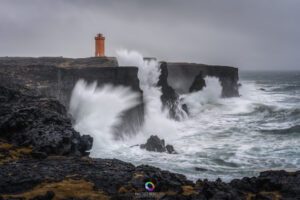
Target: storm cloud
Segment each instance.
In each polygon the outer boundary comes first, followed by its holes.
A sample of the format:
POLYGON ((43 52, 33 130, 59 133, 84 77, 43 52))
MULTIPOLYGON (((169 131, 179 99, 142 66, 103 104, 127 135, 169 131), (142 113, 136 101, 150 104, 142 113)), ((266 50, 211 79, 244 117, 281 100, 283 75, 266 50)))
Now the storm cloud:
POLYGON ((106 36, 106 55, 115 56, 117 49, 124 48, 140 51, 146 56, 156 57, 161 60, 172 61, 179 61, 236 66, 242 69, 251 70, 300 70, 300 28, 299 24, 300 14, 300 0, 175 0, 49 0, 0 0, 0 56, 45 56, 88 57, 94 55, 94 36, 99 32, 106 36))

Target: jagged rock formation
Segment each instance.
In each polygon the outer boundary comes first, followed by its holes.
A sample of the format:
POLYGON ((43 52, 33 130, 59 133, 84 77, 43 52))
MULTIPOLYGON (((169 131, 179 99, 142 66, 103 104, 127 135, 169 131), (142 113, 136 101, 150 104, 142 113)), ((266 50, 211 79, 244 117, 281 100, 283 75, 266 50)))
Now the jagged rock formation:
POLYGON ((92 146, 93 139, 87 135, 82 136, 72 128, 71 120, 67 116, 65 108, 57 101, 41 97, 31 97, 15 91, 0 86, 0 139, 2 139, 18 146, 30 147, 35 154, 54 155, 79 155, 77 156, 87 155, 92 146))
POLYGON ((60 101, 64 106, 68 108, 69 103, 72 90, 74 86, 79 79, 83 79, 89 82, 97 81, 98 85, 109 84, 126 86, 131 88, 132 90, 141 94, 140 99, 141 104, 138 105, 124 112, 122 123, 114 128, 116 138, 121 138, 123 133, 135 133, 139 130, 143 123, 144 117, 144 108, 142 92, 139 86, 139 81, 137 75, 138 69, 135 67, 117 67, 118 64, 115 58, 102 57, 92 58, 81 58, 77 59, 63 58, 15 58, 5 57, 0 59, 0 78, 1 84, 11 88, 19 89, 23 88, 31 90, 31 94, 43 95, 49 97, 53 97, 60 101))
POLYGON ((162 92, 161 99, 163 105, 163 109, 167 108, 168 110, 169 108, 169 114, 172 118, 177 119, 179 119, 181 113, 178 113, 179 100, 179 96, 175 91, 168 83, 168 71, 167 67, 165 63, 162 63, 160 66, 161 72, 157 86, 160 87, 162 92))
POLYGON ((170 154, 175 153, 176 153, 173 146, 168 144, 169 145, 165 145, 165 141, 157 136, 151 135, 150 137, 145 144, 140 145, 141 150, 142 149, 146 149, 147 151, 162 152, 166 152, 170 154))

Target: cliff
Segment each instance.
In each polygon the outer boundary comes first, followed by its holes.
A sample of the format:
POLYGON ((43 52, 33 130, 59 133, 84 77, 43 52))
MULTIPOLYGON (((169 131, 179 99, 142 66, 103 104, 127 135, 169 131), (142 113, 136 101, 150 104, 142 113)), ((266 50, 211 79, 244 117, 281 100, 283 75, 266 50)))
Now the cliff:
MULTIPOLYGON (((32 90, 32 94, 42 95, 58 99, 64 106, 68 107, 72 90, 76 82, 80 79, 84 79, 89 82, 97 81, 100 86, 104 84, 122 85, 130 87, 135 91, 141 94, 141 102, 143 102, 142 92, 139 86, 139 81, 137 75, 138 69, 135 67, 119 67, 116 58, 110 57, 73 58, 53 57, 42 57, 38 58, 22 57, 2 57, 0 60, 0 80, 3 85, 14 87, 20 85, 32 90)), ((187 106, 180 104, 179 95, 200 90, 206 85, 204 77, 209 76, 217 77, 220 81, 222 88, 222 97, 232 97, 239 96, 238 89, 238 69, 233 67, 204 65, 205 64, 160 62, 161 72, 158 84, 162 90, 161 100, 164 106, 170 110, 170 116, 176 119, 188 112, 187 106)), ((122 137, 122 132, 132 133, 136 133, 142 125, 144 118, 144 103, 141 104, 125 112, 123 116, 123 123, 115 128, 115 135, 118 139, 122 137)), ((155 59, 153 58, 144 58, 147 59, 155 59)))
POLYGON ((182 114, 183 110, 187 113, 189 112, 185 104, 181 105, 179 97, 180 94, 185 94, 198 91, 203 89, 206 85, 205 81, 205 77, 209 76, 218 78, 222 87, 222 92, 221 96, 224 98, 235 97, 239 96, 238 87, 238 82, 239 78, 238 73, 238 69, 233 67, 223 66, 216 66, 200 64, 188 63, 179 63, 161 62, 160 64, 161 74, 159 78, 158 86, 160 86, 162 90, 161 100, 163 103, 164 107, 169 109, 170 116, 178 120, 182 114))
POLYGON ((239 78, 238 73, 238 69, 234 67, 224 66, 219 66, 209 65, 190 63, 178 63, 162 62, 162 67, 165 67, 168 72, 167 80, 169 85, 178 93, 181 94, 188 93, 194 91, 201 90, 205 86, 205 82, 204 78, 208 76, 214 77, 218 78, 221 84, 222 88, 222 97, 234 97, 239 96, 238 87, 238 80, 239 78))
MULTIPOLYGON (((137 76, 138 69, 135 67, 119 67, 116 58, 110 57, 73 58, 53 57, 42 57, 38 58, 22 57, 0 57, 0 80, 2 84, 10 87, 23 86, 32 90, 32 94, 42 95, 58 99, 64 106, 68 107, 70 99, 71 92, 77 80, 84 79, 89 82, 97 81, 99 85, 108 84, 129 86, 135 91, 141 94, 141 103, 143 100, 142 94, 137 76)), ((169 108, 171 117, 178 119, 188 111, 186 105, 180 105, 179 95, 200 90, 205 86, 205 77, 208 76, 218 77, 222 86, 222 97, 231 97, 238 96, 238 69, 233 67, 204 65, 205 64, 160 62, 161 73, 158 84, 162 90, 162 94, 161 99, 165 107, 169 108)), ((119 126, 115 128, 115 136, 118 138, 122 137, 122 132, 133 133, 137 133, 142 124, 144 119, 144 104, 141 104, 125 112, 123 116, 123 123, 119 126)), ((147 59, 155 59, 153 58, 144 58, 147 59)))
MULTIPOLYGON (((64 106, 68 108, 69 103, 72 90, 74 86, 79 79, 83 79, 89 82, 97 81, 98 85, 108 84, 128 86, 134 91, 140 93, 141 102, 143 102, 142 92, 139 86, 139 81, 137 77, 138 68, 134 67, 117 67, 118 64, 115 58, 100 57, 96 58, 81 58, 77 59, 63 58, 13 58, 5 57, 0 59, 0 80, 2 85, 12 88, 21 87, 30 90, 32 95, 42 95, 48 97, 53 97, 60 101, 64 106)), ((115 136, 118 138, 122 137, 122 132, 133 133, 137 132, 143 123, 144 117, 144 105, 142 103, 126 111, 123 116, 123 123, 115 128, 115 136)))

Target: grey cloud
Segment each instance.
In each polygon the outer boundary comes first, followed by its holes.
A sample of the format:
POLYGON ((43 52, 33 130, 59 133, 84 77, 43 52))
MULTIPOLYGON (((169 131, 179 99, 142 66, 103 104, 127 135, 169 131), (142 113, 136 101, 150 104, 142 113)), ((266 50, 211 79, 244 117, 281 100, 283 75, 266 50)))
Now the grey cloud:
POLYGON ((276 70, 293 69, 300 70, 300 28, 298 24, 300 17, 300 1, 296 0, 187 0, 109 0, 105 1, 99 0, 0 0, 0 56, 50 56, 83 57, 92 56, 94 52, 93 37, 97 32, 103 32, 107 39, 107 54, 113 56, 118 48, 126 48, 140 51, 146 56, 155 56, 162 60, 196 62, 202 63, 230 65, 238 66, 242 69, 272 69, 276 70))

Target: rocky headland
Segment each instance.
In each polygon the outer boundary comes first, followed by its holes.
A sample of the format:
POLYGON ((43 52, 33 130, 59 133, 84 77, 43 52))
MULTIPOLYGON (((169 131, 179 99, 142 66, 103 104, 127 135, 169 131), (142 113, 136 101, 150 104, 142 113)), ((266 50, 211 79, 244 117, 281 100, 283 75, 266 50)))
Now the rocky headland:
POLYGON ((1 85, 14 89, 27 89, 27 94, 29 91, 33 95, 42 95, 46 97, 55 98, 67 108, 68 108, 72 91, 76 83, 79 79, 83 79, 89 83, 97 82, 98 86, 102 86, 104 84, 120 85, 129 87, 134 91, 140 94, 140 104, 126 111, 123 115, 122 124, 115 126, 115 134, 117 138, 122 136, 121 132, 136 133, 141 126, 144 120, 144 109, 142 91, 139 86, 139 81, 137 75, 138 70, 137 67, 119 67, 116 58, 108 57, 103 57, 81 58, 76 59, 57 57, 25 58, 21 57, 4 57, 0 59, 0 77, 1 85))
MULTIPOLYGON (((72 89, 78 79, 83 78, 89 81, 97 80, 99 84, 107 83, 130 86, 134 90, 140 92, 142 99, 142 92, 139 87, 136 67, 130 67, 118 68, 115 60, 111 58, 100 61, 110 66, 99 66, 92 62, 93 58, 64 60, 69 64, 62 65, 64 58, 47 58, 45 63, 39 59, 31 58, 0 58, 0 65, 0 199, 102 199, 234 199, 256 200, 261 199, 300 199, 300 172, 272 171, 261 172, 258 177, 247 177, 226 183, 219 179, 215 181, 199 180, 192 182, 183 175, 170 172, 146 165, 137 166, 115 159, 90 158, 88 155, 94 141, 89 135, 81 135, 72 128, 71 119, 66 110, 72 89), (144 186, 147 181, 153 182, 156 186, 154 192, 147 192, 144 186)), ((162 99, 171 97, 175 99, 182 92, 189 92, 202 89, 204 76, 213 75, 220 78, 223 88, 223 97, 238 96, 237 84, 238 76, 236 68, 209 67, 205 66, 200 71, 194 72, 197 68, 193 65, 188 79, 192 80, 182 88, 177 88, 171 81, 172 77, 179 76, 179 71, 173 74, 171 66, 167 63, 162 65, 162 74, 160 80, 164 97, 162 99)), ((125 115, 125 120, 143 120, 143 103, 125 115)), ((182 63, 179 68, 184 68, 182 63)))
POLYGON ((183 104, 179 110, 180 103, 179 94, 185 94, 202 90, 206 86, 205 77, 214 77, 218 79, 222 87, 222 98, 235 97, 239 96, 239 90, 238 92, 239 84, 238 82, 239 78, 238 73, 238 69, 234 67, 224 66, 216 66, 200 64, 192 63, 179 63, 161 62, 160 64, 161 74, 159 78, 158 86, 160 86, 162 91, 161 101, 163 102, 164 107, 168 108, 170 112, 170 116, 176 119, 180 118, 180 110, 184 110, 188 114, 188 108, 183 104))

